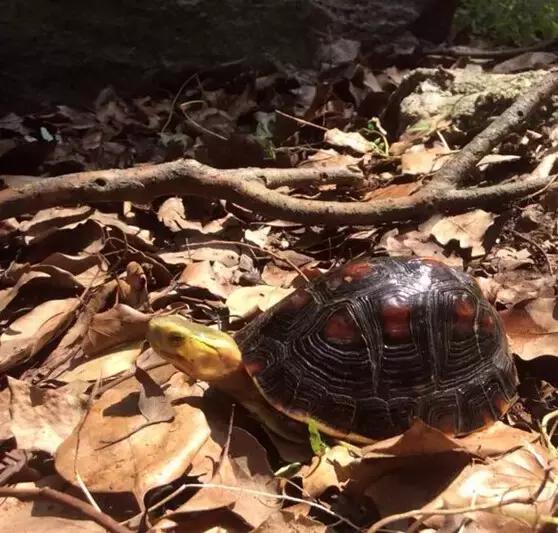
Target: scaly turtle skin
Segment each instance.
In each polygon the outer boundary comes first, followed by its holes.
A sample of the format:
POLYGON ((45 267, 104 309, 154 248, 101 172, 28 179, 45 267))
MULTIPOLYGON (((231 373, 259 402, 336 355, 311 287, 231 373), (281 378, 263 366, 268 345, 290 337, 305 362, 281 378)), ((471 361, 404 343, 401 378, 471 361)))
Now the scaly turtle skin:
POLYGON ((192 377, 204 380, 234 396, 273 430, 288 437, 284 421, 290 419, 302 422, 314 421, 323 433, 357 443, 373 442, 405 431, 418 418, 449 435, 460 436, 485 427, 501 417, 516 398, 517 374, 508 350, 506 336, 498 314, 483 296, 473 277, 436 261, 421 259, 368 258, 351 262, 322 276, 294 292, 255 319, 232 338, 226 334, 191 322, 178 315, 154 318, 150 324, 148 337, 154 349, 192 377))

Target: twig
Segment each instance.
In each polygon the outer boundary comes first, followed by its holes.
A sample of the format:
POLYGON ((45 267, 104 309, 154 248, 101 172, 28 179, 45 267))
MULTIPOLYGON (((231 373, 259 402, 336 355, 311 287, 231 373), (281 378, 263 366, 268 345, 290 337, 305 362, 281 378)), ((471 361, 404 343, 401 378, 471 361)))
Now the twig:
MULTIPOLYGON (((179 486, 172 494, 173 498, 185 490, 191 488, 215 488, 237 492, 255 496, 289 502, 306 504, 312 507, 320 510, 334 517, 357 531, 361 531, 361 528, 345 518, 326 507, 320 504, 300 498, 279 494, 269 493, 261 491, 234 486, 214 483, 190 483, 179 486)), ((165 503, 169 501, 170 497, 166 497, 165 503)), ((161 505, 161 502, 158 502, 157 506, 161 505)))
POLYGON ((94 499, 82 478, 79 472, 77 463, 81 441, 81 431, 90 413, 95 396, 100 384, 101 376, 99 376, 95 382, 86 403, 85 412, 75 430, 76 434, 76 444, 75 453, 73 459, 73 468, 75 477, 78 485, 89 502, 92 507, 98 512, 102 512, 100 508, 94 499))
POLYGON ((449 188, 455 187, 475 173, 476 165, 484 155, 490 153, 491 149, 504 139, 508 135, 515 131, 529 119, 544 101, 548 99, 558 91, 558 74, 551 72, 540 83, 535 85, 531 90, 522 95, 506 110, 462 149, 460 153, 448 160, 435 175, 434 180, 437 186, 449 188))
POLYGON ((225 444, 221 452, 218 464, 212 479, 216 479, 220 473, 222 469, 224 463, 228 456, 232 434, 235 410, 235 404, 233 403, 231 407, 231 412, 229 420, 226 438, 225 444))
POLYGON ((511 230, 514 235, 527 243, 537 250, 541 254, 544 259, 547 266, 548 271, 551 276, 554 272, 548 256, 542 247, 536 242, 531 239, 525 235, 515 230, 511 230))
POLYGON ((457 186, 467 177, 474 176, 478 161, 509 133, 516 130, 542 102, 558 89, 558 74, 553 72, 529 92, 522 96, 438 171, 430 183, 418 194, 409 197, 370 202, 345 202, 317 201, 293 197, 271 190, 281 185, 319 180, 353 179, 362 175, 345 166, 331 169, 264 169, 258 168, 216 169, 191 160, 184 159, 157 165, 70 174, 0 191, 0 217, 8 218, 54 206, 73 205, 77 203, 127 201, 149 202, 160 196, 193 195, 212 199, 219 198, 269 216, 309 224, 368 224, 415 219, 430 215, 433 211, 462 212, 473 207, 494 207, 539 191, 548 185, 553 177, 532 175, 520 177, 518 181, 485 187, 459 190, 457 186))
POLYGON ((131 533, 131 530, 121 525, 108 515, 102 512, 98 511, 92 506, 81 500, 73 496, 48 487, 36 488, 0 487, 0 497, 12 497, 21 500, 31 500, 46 499, 75 509, 81 512, 89 518, 112 533, 131 533))
POLYGON ((161 133, 164 133, 166 129, 170 124, 174 113, 174 109, 179 98, 186 86, 194 79, 198 77, 198 73, 194 73, 188 78, 184 81, 175 95, 172 101, 170 108, 169 114, 167 119, 161 130, 161 133))
POLYGON ((300 118, 295 116, 291 115, 279 110, 275 110, 275 113, 290 119, 301 124, 312 127, 316 128, 323 131, 328 131, 328 128, 318 125, 300 118))
POLYGON ((558 43, 558 39, 551 39, 531 46, 493 50, 487 50, 472 48, 464 46, 446 47, 438 47, 425 50, 427 55, 444 55, 454 57, 466 57, 480 59, 504 59, 516 56, 525 53, 543 50, 550 48, 558 43))

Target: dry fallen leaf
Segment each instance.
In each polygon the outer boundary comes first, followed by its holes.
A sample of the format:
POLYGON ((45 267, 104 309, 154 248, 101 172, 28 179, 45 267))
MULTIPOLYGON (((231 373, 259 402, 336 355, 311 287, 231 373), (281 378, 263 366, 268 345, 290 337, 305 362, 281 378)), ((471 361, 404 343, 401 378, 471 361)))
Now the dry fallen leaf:
POLYGON ((282 504, 278 496, 278 482, 273 478, 266 451, 256 439, 244 430, 234 427, 231 436, 229 448, 229 457, 225 458, 224 473, 209 483, 210 486, 202 488, 193 498, 174 511, 167 514, 165 518, 171 518, 185 512, 196 512, 212 509, 226 505, 230 505, 231 511, 252 527, 257 527, 268 519, 282 504))
POLYGON ((44 451, 51 454, 55 453, 59 446, 72 432, 80 420, 84 411, 84 403, 81 398, 87 387, 85 382, 76 382, 57 389, 43 389, 32 386, 25 382, 8 377, 8 385, 10 392, 10 411, 11 419, 10 428, 20 449, 35 451, 44 451))
POLYGON ((144 339, 147 329, 147 325, 152 315, 138 311, 124 304, 117 304, 113 308, 101 313, 96 314, 89 325, 86 336, 83 340, 83 349, 85 353, 91 356, 120 345, 126 342, 144 339))
POLYGON ((115 347, 98 355, 94 358, 70 368, 57 377, 58 381, 71 382, 78 380, 89 381, 95 381, 98 379, 107 379, 132 368, 141 351, 144 341, 140 340, 115 347))
POLYGON ((395 229, 386 233, 382 238, 380 243, 388 252, 392 256, 403 256, 410 257, 412 256, 432 258, 451 266, 463 268, 463 259, 453 254, 446 256, 442 247, 431 239, 429 234, 418 231, 411 231, 398 235, 399 230, 395 229))
POLYGON ((537 298, 501 313, 509 340, 511 350, 525 360, 530 360, 543 355, 549 355, 558 356, 558 300, 554 298, 537 298))
POLYGON ((557 279, 555 275, 544 275, 528 270, 521 269, 496 274, 492 278, 492 293, 496 302, 500 303, 509 308, 525 301, 540 298, 550 298, 555 296, 554 286, 557 279))
POLYGON ((294 279, 299 275, 297 271, 293 270, 287 270, 277 266, 274 262, 270 261, 265 265, 261 274, 261 278, 267 285, 286 288, 290 287, 294 279))
POLYGON ((190 264, 184 269, 178 281, 189 286, 205 289, 215 296, 225 298, 230 294, 233 289, 231 282, 234 273, 233 269, 230 269, 217 262, 212 263, 209 261, 202 261, 190 264))
POLYGON ((169 229, 174 232, 182 231, 185 227, 184 224, 186 221, 186 217, 184 205, 182 199, 178 197, 172 197, 165 200, 160 206, 157 213, 157 218, 169 229))
POLYGON ((72 298, 61 300, 51 300, 37 306, 33 310, 14 321, 0 337, 0 371, 5 371, 25 361, 37 353, 48 343, 61 333, 68 325, 80 303, 79 299, 72 298))
POLYGON ((435 515, 427 522, 437 528, 454 528, 459 522, 459 530, 465 532, 485 531, 489 533, 499 531, 514 532, 534 531, 545 523, 544 517, 550 517, 553 513, 558 488, 555 479, 555 466, 549 464, 543 454, 528 447, 524 447, 505 455, 487 464, 471 464, 455 479, 447 489, 424 509, 439 508, 448 509, 471 508, 471 511, 445 517, 435 515), (502 505, 507 501, 522 499, 525 503, 513 503, 502 505), (477 510, 473 508, 487 505, 493 508, 477 510), (546 477, 545 470, 550 470, 554 475, 546 477), (528 502, 531 497, 535 498, 535 502, 528 502))
POLYGON ((399 184, 391 184, 384 187, 380 187, 368 192, 364 195, 363 200, 369 202, 387 199, 394 199, 407 197, 416 192, 420 188, 420 184, 414 183, 401 183, 399 184))
POLYGON ((244 237, 247 241, 252 243, 263 248, 267 248, 269 237, 271 230, 271 226, 263 226, 258 229, 254 230, 250 229, 246 229, 244 233, 244 237))
POLYGON ((75 471, 79 473, 88 489, 94 492, 133 492, 140 504, 147 491, 170 482, 184 473, 209 436, 210 430, 203 412, 185 402, 178 402, 174 405, 175 415, 173 421, 146 425, 146 418, 139 412, 138 402, 140 391, 139 383, 133 378, 129 378, 106 391, 98 400, 94 401, 86 419, 79 431, 79 442, 77 438, 77 430, 62 443, 55 456, 56 469, 67 481, 76 484, 75 471))
POLYGON ((251 533, 275 533, 279 532, 302 533, 326 533, 328 527, 322 523, 309 517, 307 509, 300 509, 305 504, 298 504, 295 506, 291 506, 274 513, 262 524, 251 533))
POLYGON ((482 256, 485 252, 483 244, 483 239, 488 228, 492 225, 495 218, 494 214, 478 209, 467 213, 450 217, 444 217, 437 215, 421 225, 421 230, 430 232, 440 244, 447 245, 450 241, 455 240, 459 243, 460 248, 465 249, 471 249, 472 258, 482 256))
POLYGON ((0 391, 0 443, 13 437, 10 427, 11 421, 11 417, 9 409, 10 401, 10 392, 9 388, 5 388, 0 391))
POLYGON ((339 445, 327 449, 325 453, 320 457, 315 456, 312 460, 311 464, 303 467, 300 473, 302 479, 304 491, 312 498, 316 498, 320 496, 330 487, 337 487, 341 488, 349 481, 354 470, 360 462, 359 458, 354 456, 345 446, 339 445))
POLYGON ((411 427, 401 435, 386 439, 365 447, 362 451, 365 458, 370 458, 380 456, 392 456, 396 457, 409 456, 420 456, 443 453, 454 451, 463 451, 478 457, 487 457, 500 454, 510 449, 532 442, 536 436, 528 432, 513 428, 499 421, 481 430, 460 438, 452 438, 429 426, 417 419, 411 427))
POLYGON ((227 299, 226 304, 230 313, 231 319, 235 320, 241 318, 245 318, 267 310, 292 292, 292 288, 287 289, 279 287, 274 287, 266 285, 259 285, 250 287, 239 287, 233 290, 227 299))
POLYGON ((140 392, 138 402, 138 408, 141 413, 149 423, 158 422, 169 422, 173 420, 174 416, 174 410, 169 400, 165 395, 162 389, 151 377, 148 372, 137 366, 135 369, 135 377, 140 386, 140 392))
POLYGON ((415 145, 401 155, 401 171, 405 174, 415 175, 424 174, 428 174, 439 170, 448 158, 451 153, 446 147, 441 145, 430 148, 425 148, 424 145, 415 145))
POLYGON ((31 220, 22 222, 19 229, 29 237, 35 236, 45 232, 51 228, 60 228, 80 222, 88 218, 95 210, 88 206, 80 206, 82 207, 68 208, 55 207, 39 211, 33 216, 31 220))
POLYGON ((216 261, 221 263, 227 267, 232 267, 239 264, 240 256, 240 250, 238 246, 234 244, 208 244, 201 246, 193 246, 185 250, 177 252, 165 252, 158 255, 159 258, 169 265, 187 265, 197 261, 216 261))
POLYGON ((66 271, 72 274, 75 280, 83 286, 93 288, 105 282, 107 274, 108 265, 101 255, 72 255, 55 252, 42 260, 41 265, 50 265, 66 271))
POLYGON ((333 149, 321 149, 312 154, 309 155, 306 161, 301 162, 300 166, 304 167, 321 168, 347 166, 354 166, 358 164, 360 160, 359 158, 351 156, 347 154, 340 154, 333 149))
POLYGON ((324 135, 324 142, 336 146, 344 148, 348 148, 359 154, 363 154, 377 150, 375 144, 367 140, 358 132, 344 132, 334 127, 333 129, 327 130, 324 135))

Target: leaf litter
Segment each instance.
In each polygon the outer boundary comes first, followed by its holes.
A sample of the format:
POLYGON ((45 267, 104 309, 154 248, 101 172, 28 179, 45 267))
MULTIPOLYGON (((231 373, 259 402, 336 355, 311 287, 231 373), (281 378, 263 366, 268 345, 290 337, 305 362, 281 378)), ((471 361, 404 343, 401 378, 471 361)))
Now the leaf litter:
MULTIPOLYGON (((0 392, 1 461, 9 463, 8 453, 23 452, 21 465, 0 471, 0 480, 17 489, 47 487, 87 499, 134 531, 378 531, 382 526, 392 530, 529 531, 556 522, 556 442, 553 413, 558 411, 558 393, 536 363, 558 357, 558 303, 555 292, 558 255, 557 205, 550 192, 543 202, 530 198, 520 212, 513 207, 498 215, 479 209, 455 216, 434 213, 425 221, 354 227, 305 226, 256 214, 224 201, 171 196, 146 206, 132 203, 45 209, 31 216, 1 221, 0 237, 0 367, 5 374, 0 392), (432 257, 470 272, 500 312, 525 385, 521 399, 500 423, 463 439, 451 439, 418 422, 404 434, 364 448, 326 441, 314 455, 309 442, 299 447, 271 435, 237 405, 231 419, 231 401, 202 382, 194 382, 145 347, 146 325, 152 316, 172 310, 219 328, 236 330, 301 285, 312 270, 324 272, 346 260, 365 254, 432 257)), ((52 175, 98 168, 118 168, 191 156, 220 169, 253 166, 324 168, 343 165, 367 168, 364 184, 306 184, 290 187, 290 193, 302 198, 375 201, 412 195, 459 145, 451 141, 462 133, 448 120, 388 137, 364 112, 372 102, 383 101, 402 83, 406 72, 391 66, 383 71, 361 64, 351 40, 334 47, 328 57, 353 64, 352 73, 329 72, 338 82, 330 87, 316 72, 259 74, 246 84, 248 73, 239 71, 235 91, 208 77, 186 87, 174 109, 172 98, 141 95, 128 101, 111 88, 101 91, 90 112, 61 105, 33 117, 56 133, 52 146, 28 144, 31 123, 12 113, 0 119, 0 127, 9 134, 9 144, 2 145, 13 162, 4 186, 21 182, 20 174, 52 175), (24 160, 30 150, 36 154, 33 169, 24 160)), ((68 505, 23 501, 9 496, 3 501, 1 523, 24 530, 100 531, 104 529, 68 505)), ((555 145, 555 125, 548 124, 531 139, 511 138, 504 154, 488 154, 477 167, 489 179, 555 145)), ((532 57, 501 64, 497 69, 515 70, 532 57)))

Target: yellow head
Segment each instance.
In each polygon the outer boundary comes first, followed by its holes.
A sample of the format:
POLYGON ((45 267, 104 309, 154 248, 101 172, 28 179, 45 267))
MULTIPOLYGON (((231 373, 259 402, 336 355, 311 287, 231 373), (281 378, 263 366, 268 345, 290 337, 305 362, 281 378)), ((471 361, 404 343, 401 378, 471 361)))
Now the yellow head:
POLYGON ((149 324, 147 338, 153 350, 180 370, 194 378, 210 382, 219 381, 242 369, 241 353, 234 339, 226 333, 192 322, 180 315, 154 317, 149 324))

